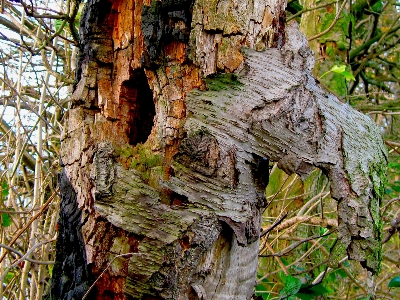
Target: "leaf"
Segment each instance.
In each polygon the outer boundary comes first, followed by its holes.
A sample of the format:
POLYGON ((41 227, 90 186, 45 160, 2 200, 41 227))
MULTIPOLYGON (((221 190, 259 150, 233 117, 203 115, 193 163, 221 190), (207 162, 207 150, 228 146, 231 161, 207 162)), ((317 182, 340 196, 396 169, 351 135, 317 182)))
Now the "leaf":
POLYGON ((315 297, 323 295, 330 292, 321 284, 315 285, 307 284, 303 284, 300 289, 298 293, 295 295, 299 298, 303 300, 311 300, 315 299, 315 297))
POLYGON ((53 271, 54 266, 52 265, 48 265, 48 270, 50 278, 52 277, 53 271))
POLYGON ((400 192, 400 185, 394 184, 390 186, 392 187, 392 189, 397 192, 400 192))
POLYGON ((3 213, 2 216, 2 223, 4 227, 7 227, 11 225, 12 223, 12 221, 9 214, 3 213))
POLYGON ((7 182, 3 182, 1 187, 2 189, 2 197, 7 197, 9 194, 9 188, 7 182))
POLYGON ((397 169, 395 170, 400 171, 400 163, 394 162, 396 163, 389 163, 388 165, 388 169, 397 169))
POLYGON ((329 84, 331 90, 335 92, 338 96, 342 97, 346 95, 347 87, 346 81, 344 77, 339 73, 334 72, 334 73, 329 83, 328 81, 327 84, 329 84))
POLYGON ((290 275, 288 275, 285 279, 284 283, 285 283, 283 290, 285 295, 295 295, 300 289, 302 284, 300 280, 300 279, 297 278, 290 275))
POLYGON ((331 72, 332 70, 333 72, 341 74, 341 73, 345 72, 346 68, 346 66, 345 65, 341 65, 339 66, 335 65, 331 68, 331 72))
POLYGON ((350 81, 353 80, 354 82, 355 78, 352 74, 352 73, 348 71, 345 71, 339 74, 343 75, 346 79, 346 80, 350 81))
POLYGON ((63 20, 61 19, 56 19, 55 21, 55 25, 56 31, 58 31, 62 25, 63 24, 63 20))
POLYGON ((371 7, 372 11, 376 12, 377 13, 381 13, 383 9, 383 2, 379 1, 377 2, 371 7))
POLYGON ((286 10, 293 14, 295 14, 302 10, 303 10, 303 6, 298 2, 300 1, 293 1, 291 2, 287 5, 286 10))
POLYGON ((296 296, 297 297, 303 300, 311 300, 315 299, 315 296, 307 294, 299 293, 297 293, 296 296))
POLYGON ((10 271, 6 274, 6 275, 4 279, 5 284, 6 283, 8 283, 13 279, 14 275, 14 272, 10 271))
POLYGON ((348 277, 347 273, 342 270, 343 269, 339 269, 336 271, 339 276, 343 278, 347 278, 348 277))
POLYGON ((351 72, 347 71, 346 70, 346 65, 342 65, 338 66, 339 65, 334 65, 331 69, 330 71, 334 72, 338 74, 340 74, 346 78, 346 80, 355 80, 355 79, 351 72))
POLYGON ((388 287, 400 287, 400 276, 395 276, 397 277, 392 278, 390 282, 388 283, 388 287))

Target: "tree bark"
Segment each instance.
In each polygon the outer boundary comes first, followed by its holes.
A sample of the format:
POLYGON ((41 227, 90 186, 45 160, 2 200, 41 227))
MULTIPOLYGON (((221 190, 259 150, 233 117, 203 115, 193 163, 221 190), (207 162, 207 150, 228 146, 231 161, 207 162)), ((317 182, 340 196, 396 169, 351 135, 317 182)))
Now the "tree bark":
POLYGON ((187 1, 183 0, 167 1, 91 0, 86 4, 81 23, 81 52, 77 83, 69 111, 65 118, 61 157, 64 169, 61 179, 62 198, 56 263, 53 273, 51 297, 55 299, 81 299, 93 283, 89 299, 250 299, 253 293, 257 264, 261 216, 265 203, 264 191, 267 181, 262 158, 274 159, 288 173, 295 172, 304 177, 315 167, 321 168, 331 179, 333 196, 338 200, 339 220, 339 239, 332 257, 332 265, 347 254, 375 272, 379 267, 380 240, 379 201, 382 191, 382 177, 386 156, 380 133, 371 120, 342 103, 319 87, 311 75, 313 56, 295 23, 285 28, 285 2, 268 0, 187 1))

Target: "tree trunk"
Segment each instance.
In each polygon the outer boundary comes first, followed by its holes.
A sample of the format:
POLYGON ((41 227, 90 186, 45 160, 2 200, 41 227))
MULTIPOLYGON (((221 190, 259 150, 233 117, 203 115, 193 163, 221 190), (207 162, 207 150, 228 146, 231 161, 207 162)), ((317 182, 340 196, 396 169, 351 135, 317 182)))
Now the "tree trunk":
POLYGON ((285 28, 285 2, 276 0, 174 1, 91 0, 86 4, 81 23, 81 52, 77 84, 65 122, 61 158, 65 169, 60 178, 62 196, 56 263, 53 272, 51 297, 55 299, 82 299, 92 284, 89 299, 250 299, 253 293, 257 264, 261 216, 265 203, 264 189, 268 181, 264 158, 277 161, 284 170, 304 177, 315 167, 322 168, 332 181, 332 192, 339 204, 339 241, 335 247, 332 265, 347 254, 373 271, 379 268, 380 239, 379 202, 382 191, 382 174, 386 160, 384 147, 378 130, 370 119, 353 110, 317 86, 311 74, 313 58, 305 40, 294 23, 285 28))

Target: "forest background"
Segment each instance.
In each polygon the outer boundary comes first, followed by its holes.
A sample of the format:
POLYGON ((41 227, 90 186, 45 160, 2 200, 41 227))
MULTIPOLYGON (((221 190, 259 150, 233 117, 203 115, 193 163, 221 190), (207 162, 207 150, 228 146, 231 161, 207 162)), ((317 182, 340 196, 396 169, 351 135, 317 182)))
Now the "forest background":
MULTIPOLYGON (((287 22, 294 20, 300 23, 301 30, 307 37, 316 59, 314 75, 324 87, 347 103, 371 117, 380 127, 389 151, 389 160, 386 190, 381 209, 383 224, 383 247, 382 270, 378 276, 372 277, 355 262, 344 259, 338 269, 326 268, 326 262, 336 238, 334 229, 337 225, 336 202, 331 198, 328 179, 317 169, 303 183, 297 175, 288 176, 274 164, 270 163, 270 177, 266 195, 270 204, 264 212, 262 238, 260 247, 256 294, 261 299, 368 299, 400 299, 400 138, 399 60, 400 6, 399 0, 379 1, 374 0, 340 1, 295 0, 287 4, 287 22)), ((49 289, 53 266, 59 204, 57 175, 60 171, 59 159, 60 135, 63 129, 63 117, 67 110, 75 79, 75 71, 78 52, 79 20, 84 4, 73 0, 23 2, 2 0, 0 15, 0 80, 1 84, 0 107, 0 179, 2 200, 0 204, 1 221, 0 226, 0 298, 5 299, 41 299, 49 289)))

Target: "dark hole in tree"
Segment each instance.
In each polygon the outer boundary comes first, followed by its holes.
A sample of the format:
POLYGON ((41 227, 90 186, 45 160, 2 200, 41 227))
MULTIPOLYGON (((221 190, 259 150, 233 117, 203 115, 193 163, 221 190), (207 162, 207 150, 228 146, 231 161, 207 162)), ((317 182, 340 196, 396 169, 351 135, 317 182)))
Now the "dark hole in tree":
POLYGON ((171 204, 171 205, 176 206, 184 206, 188 204, 189 202, 187 197, 183 195, 181 195, 175 192, 172 192, 171 196, 170 194, 171 204))
POLYGON ((127 134, 129 138, 129 144, 134 145, 146 142, 149 135, 154 124, 155 108, 152 91, 149 86, 148 81, 142 68, 134 71, 130 79, 122 84, 121 91, 121 98, 129 103, 130 110, 129 111, 129 128, 127 134))
POLYGON ((253 153, 252 155, 254 160, 250 165, 254 181, 258 189, 264 191, 267 186, 269 182, 269 171, 270 173, 269 164, 269 160, 268 158, 264 158, 253 153))

